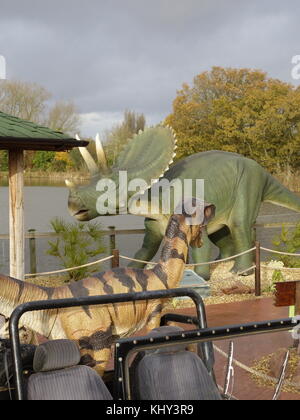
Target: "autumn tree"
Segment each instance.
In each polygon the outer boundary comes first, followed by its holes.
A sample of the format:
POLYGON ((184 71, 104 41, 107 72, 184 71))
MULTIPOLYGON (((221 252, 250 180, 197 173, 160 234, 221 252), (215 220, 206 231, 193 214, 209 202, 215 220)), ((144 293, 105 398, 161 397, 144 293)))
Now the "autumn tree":
POLYGON ((237 69, 214 67, 211 71, 200 74, 194 78, 193 85, 184 84, 173 103, 173 113, 166 118, 166 122, 172 126, 177 134, 179 142, 178 158, 199 152, 214 149, 240 153, 256 160, 270 170, 274 171, 287 164, 294 169, 300 166, 300 139, 299 135, 300 117, 300 90, 284 82, 270 78, 263 71, 246 69, 237 69))

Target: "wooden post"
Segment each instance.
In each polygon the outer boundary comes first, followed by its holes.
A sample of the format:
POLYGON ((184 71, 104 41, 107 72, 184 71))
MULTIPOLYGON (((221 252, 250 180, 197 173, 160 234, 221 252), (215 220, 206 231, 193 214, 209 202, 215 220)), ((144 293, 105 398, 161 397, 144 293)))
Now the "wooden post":
POLYGON ((36 249, 36 241, 35 234, 36 230, 34 229, 29 229, 28 232, 30 236, 29 240, 30 260, 30 273, 32 274, 36 274, 37 270, 37 266, 36 249))
POLYGON ((261 296, 261 257, 260 242, 256 241, 255 244, 256 249, 255 254, 255 265, 256 263, 255 272, 255 296, 261 296))
POLYGON ((111 265, 112 269, 115 268, 119 268, 120 266, 120 255, 119 250, 115 249, 114 249, 112 254, 113 254, 112 264, 111 265))
POLYGON ((115 230, 115 226, 109 226, 110 232, 110 245, 109 243, 110 255, 114 254, 113 253, 113 249, 114 251, 116 248, 116 239, 115 230))
POLYGON ((23 175, 24 171, 24 154, 22 149, 18 149, 14 150, 9 150, 9 222, 10 244, 10 276, 24 281, 25 269, 24 265, 25 261, 25 251, 24 216, 24 179, 23 175))

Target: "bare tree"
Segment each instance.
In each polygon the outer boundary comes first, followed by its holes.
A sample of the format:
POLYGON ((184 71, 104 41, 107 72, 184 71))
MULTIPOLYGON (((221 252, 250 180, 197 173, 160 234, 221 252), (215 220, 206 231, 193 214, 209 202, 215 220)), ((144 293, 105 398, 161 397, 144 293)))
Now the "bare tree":
MULTIPOLYGON (((52 96, 45 88, 34 83, 28 83, 19 81, 7 80, 0 80, 0 111, 41 125, 44 125, 54 130, 60 131, 70 135, 75 135, 79 130, 80 117, 75 106, 72 102, 63 101, 59 101, 50 106, 49 102, 52 96)), ((32 151, 26 151, 25 156, 25 164, 27 169, 33 169, 36 152, 32 151)), ((7 168, 7 151, 0 151, 0 161, 2 170, 7 168)))
POLYGON ((34 122, 38 124, 42 122, 46 109, 46 102, 51 98, 51 94, 44 88, 34 83, 27 83, 19 81, 2 80, 0 84, 0 110, 8 114, 27 120, 34 122))
POLYGON ((115 163, 117 157, 121 151, 131 138, 141 130, 144 130, 146 123, 145 116, 142 114, 138 114, 132 111, 125 110, 124 115, 124 119, 122 123, 114 127, 107 133, 106 150, 108 156, 108 160, 111 166, 115 163))
POLYGON ((74 135, 79 132, 80 118, 76 108, 75 104, 71 102, 59 101, 50 109, 45 123, 49 128, 67 133, 71 135, 74 135))
POLYGON ((18 81, 0 80, 0 111, 35 123, 44 125, 54 130, 61 131, 66 133, 72 135, 79 131, 79 126, 80 118, 75 105, 71 102, 63 101, 59 101, 50 107, 49 102, 52 96, 45 88, 34 83, 29 83, 18 81))

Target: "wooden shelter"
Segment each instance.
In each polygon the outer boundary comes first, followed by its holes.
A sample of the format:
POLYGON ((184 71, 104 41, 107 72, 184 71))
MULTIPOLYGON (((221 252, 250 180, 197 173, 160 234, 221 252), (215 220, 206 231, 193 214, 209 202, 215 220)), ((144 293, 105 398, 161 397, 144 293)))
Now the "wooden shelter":
POLYGON ((35 124, 31 122, 20 119, 4 113, 0 112, 0 150, 8 150, 9 158, 9 224, 10 246, 10 276, 24 280, 25 270, 25 246, 24 215, 24 177, 24 150, 57 151, 66 151, 76 147, 87 147, 88 141, 79 141, 66 135, 35 124))

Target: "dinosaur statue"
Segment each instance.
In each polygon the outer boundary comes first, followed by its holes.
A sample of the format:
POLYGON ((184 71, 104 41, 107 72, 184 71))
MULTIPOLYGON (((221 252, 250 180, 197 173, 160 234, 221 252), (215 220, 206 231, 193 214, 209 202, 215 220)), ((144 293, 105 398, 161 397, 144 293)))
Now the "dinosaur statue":
MULTIPOLYGON (((200 247, 202 234, 210 220, 215 216, 215 206, 205 203, 200 219, 194 224, 190 224, 190 216, 186 213, 173 215, 170 219, 159 263, 152 270, 128 268, 119 268, 97 274, 79 281, 64 286, 53 288, 39 286, 2 275, 0 275, 0 312, 8 318, 17 305, 30 301, 101 295, 170 289, 177 287, 182 277, 188 253, 188 249, 190 242, 200 247)), ((25 313, 22 317, 22 323, 28 328, 50 339, 60 339, 67 338, 78 342, 82 356, 81 363, 89 365, 102 375, 111 354, 111 346, 116 339, 126 337, 145 327, 149 331, 159 326, 165 300, 150 300, 126 303, 87 307, 68 308, 25 313)), ((194 200, 196 208, 198 202, 194 200)))
MULTIPOLYGON (((239 254, 253 247, 254 236, 253 227, 256 221, 262 202, 267 201, 300 212, 300 198, 283 186, 268 173, 256 162, 237 154, 219 151, 211 151, 195 154, 181 160, 169 167, 173 160, 176 147, 176 139, 171 128, 158 127, 149 129, 133 138, 120 156, 114 168, 108 169, 102 146, 98 136, 96 140, 99 161, 97 165, 85 148, 80 149, 92 175, 91 185, 78 187, 69 181, 65 181, 70 189, 69 200, 69 212, 80 221, 87 221, 99 216, 96 205, 100 192, 95 189, 99 179, 108 178, 117 182, 118 170, 127 171, 129 180, 136 178, 143 178, 150 189, 143 194, 141 201, 149 200, 156 185, 152 181, 162 176, 167 180, 204 179, 205 196, 201 198, 216 205, 216 216, 209 224, 202 248, 192 247, 191 253, 194 263, 198 263, 212 260, 213 243, 220 249, 219 259, 239 254)), ((146 231, 142 248, 135 254, 135 258, 144 261, 149 261, 156 255, 163 237, 172 209, 169 214, 143 212, 146 231)), ((237 273, 250 274, 247 269, 253 265, 254 254, 249 253, 235 259, 235 263, 232 271, 237 273)), ((195 268, 198 274, 208 280, 210 276, 210 270, 208 265, 195 268)), ((143 263, 131 263, 131 267, 143 267, 143 263)), ((128 201, 128 213, 133 212, 128 201)), ((122 186, 117 184, 117 188, 120 194, 122 186)), ((116 214, 121 213, 118 207, 116 214)), ((159 197, 162 202, 162 192, 159 197)))

